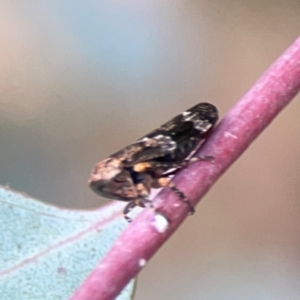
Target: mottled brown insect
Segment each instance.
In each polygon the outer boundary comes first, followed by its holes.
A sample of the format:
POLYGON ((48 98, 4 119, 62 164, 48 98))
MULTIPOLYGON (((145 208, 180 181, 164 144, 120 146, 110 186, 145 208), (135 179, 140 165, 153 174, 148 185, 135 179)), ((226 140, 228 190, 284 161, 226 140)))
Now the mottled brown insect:
POLYGON ((150 203, 148 197, 151 189, 167 186, 173 190, 189 207, 191 214, 195 210, 186 197, 173 183, 169 177, 175 174, 178 170, 188 165, 189 162, 199 160, 199 158, 192 158, 193 155, 217 121, 218 117, 218 111, 214 105, 207 103, 200 103, 179 115, 134 143, 115 153, 106 159, 98 163, 94 169, 89 180, 90 187, 99 195, 108 198, 125 201, 129 202, 124 211, 124 216, 126 220, 131 221, 127 214, 136 206, 145 207, 145 204, 150 203))

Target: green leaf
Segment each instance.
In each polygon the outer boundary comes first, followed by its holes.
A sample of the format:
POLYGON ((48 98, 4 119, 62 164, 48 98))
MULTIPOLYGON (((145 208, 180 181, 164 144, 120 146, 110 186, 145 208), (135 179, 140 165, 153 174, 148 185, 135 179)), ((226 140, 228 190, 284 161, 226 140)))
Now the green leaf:
MULTIPOLYGON (((0 187, 0 289, 1 299, 9 300, 60 299, 68 299, 80 284, 97 264, 108 250, 116 238, 127 224, 120 215, 123 203, 114 202, 100 209, 92 211, 78 211, 63 209, 48 205, 30 198, 26 195, 14 192, 6 188, 0 187)), ((133 280, 116 299, 120 300, 131 299, 134 288, 133 280)))

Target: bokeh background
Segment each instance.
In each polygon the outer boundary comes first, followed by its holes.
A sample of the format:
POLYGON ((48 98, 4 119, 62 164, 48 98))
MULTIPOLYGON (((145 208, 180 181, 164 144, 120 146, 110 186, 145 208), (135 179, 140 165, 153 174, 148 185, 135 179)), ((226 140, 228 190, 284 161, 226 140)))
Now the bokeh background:
MULTIPOLYGON (((136 1, 132 0, 72 1, 14 1, 0 1, 0 183, 49 203, 71 208, 91 209, 107 203, 88 189, 86 184, 90 171, 96 162, 128 144, 199 101, 213 102, 219 109, 221 117, 251 86, 266 69, 293 41, 300 33, 300 0, 271 1, 261 0, 202 0, 136 1)), ((136 295, 137 300, 164 299, 244 299, 300 299, 300 172, 299 97, 297 97, 218 182, 198 206, 196 215, 189 218, 180 229, 148 264, 139 277, 136 295)))

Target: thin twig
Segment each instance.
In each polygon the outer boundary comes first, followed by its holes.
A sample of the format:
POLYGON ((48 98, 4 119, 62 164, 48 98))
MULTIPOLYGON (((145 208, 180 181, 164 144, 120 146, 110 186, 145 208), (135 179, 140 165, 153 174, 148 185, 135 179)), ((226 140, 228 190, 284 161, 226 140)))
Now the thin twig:
MULTIPOLYGON (((298 38, 261 77, 254 85, 245 96, 241 98, 220 123, 197 154, 202 156, 209 155, 215 158, 214 162, 204 161, 196 162, 180 172, 174 179, 177 187, 184 192, 193 204, 197 203, 207 192, 216 181, 245 150, 251 143, 270 123, 276 116, 291 100, 298 92, 300 88, 300 38, 298 38)), ((128 226, 117 240, 105 257, 73 295, 72 300, 86 299, 110 300, 115 298, 131 279, 137 275, 144 265, 156 252, 178 227, 186 217, 188 213, 188 208, 170 190, 164 189, 155 199, 153 203, 160 215, 155 214, 154 210, 146 209, 128 226), (168 220, 165 227, 159 227, 159 222, 168 220)))

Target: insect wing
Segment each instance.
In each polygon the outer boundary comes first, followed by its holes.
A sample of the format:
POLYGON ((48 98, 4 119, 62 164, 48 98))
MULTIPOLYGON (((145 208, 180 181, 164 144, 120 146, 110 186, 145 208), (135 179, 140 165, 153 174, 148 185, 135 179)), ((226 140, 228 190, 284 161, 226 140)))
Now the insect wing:
POLYGON ((207 103, 200 103, 179 115, 178 115, 166 123, 146 136, 150 138, 155 138, 155 136, 162 135, 169 138, 172 142, 173 148, 169 151, 164 151, 165 155, 157 156, 157 160, 180 161, 186 158, 192 151, 196 149, 202 139, 204 139, 209 131, 213 128, 218 119, 218 111, 214 105, 207 103))

